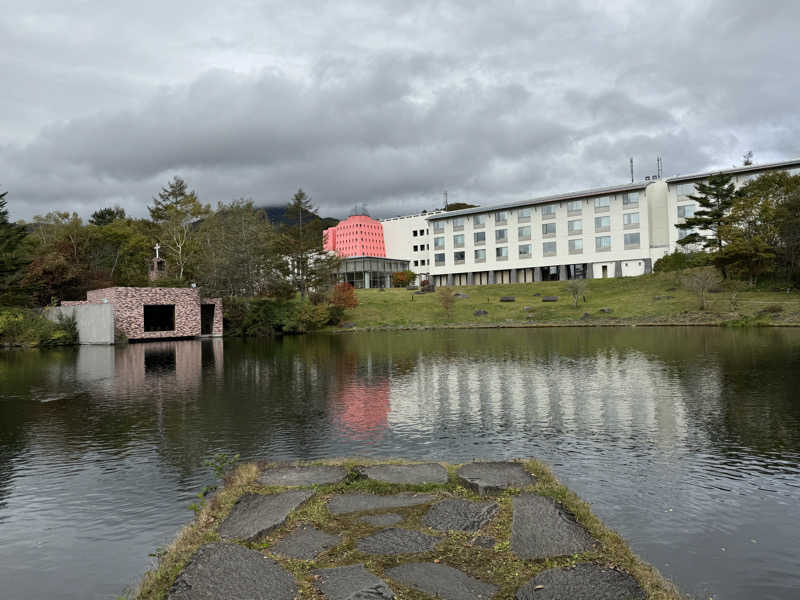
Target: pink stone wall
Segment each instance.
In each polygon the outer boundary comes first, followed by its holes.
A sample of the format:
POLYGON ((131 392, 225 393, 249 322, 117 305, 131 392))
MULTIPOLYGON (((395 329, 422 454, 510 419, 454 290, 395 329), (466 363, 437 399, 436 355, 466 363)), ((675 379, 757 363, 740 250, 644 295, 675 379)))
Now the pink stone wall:
POLYGON ((386 257, 383 228, 381 223, 365 215, 355 215, 349 217, 332 228, 326 229, 323 233, 323 246, 325 250, 334 251, 339 255, 344 257, 361 256, 386 257))
POLYGON ((201 335, 201 304, 214 304, 216 308, 211 335, 220 336, 223 332, 222 302, 220 298, 201 299, 198 290, 193 288, 167 288, 116 287, 88 291, 86 301, 61 302, 65 307, 80 304, 109 302, 114 305, 115 327, 124 333, 128 339, 148 339, 178 337, 192 337, 201 335), (144 305, 175 305, 175 329, 171 331, 144 331, 144 305))

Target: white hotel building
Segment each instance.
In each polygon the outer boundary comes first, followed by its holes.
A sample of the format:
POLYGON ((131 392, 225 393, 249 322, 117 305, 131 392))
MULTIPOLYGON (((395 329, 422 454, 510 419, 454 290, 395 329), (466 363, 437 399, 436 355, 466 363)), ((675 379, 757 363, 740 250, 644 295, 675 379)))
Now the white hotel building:
MULTIPOLYGON (((409 267, 423 279, 430 277, 435 285, 474 285, 588 278, 635 276, 651 272, 654 262, 677 247, 680 231, 676 226, 693 213, 697 205, 688 196, 695 193, 694 185, 721 171, 715 171, 550 196, 500 205, 448 212, 438 211, 382 220, 387 256, 411 261, 409 267)), ((721 170, 732 177, 737 187, 767 171, 785 170, 793 174, 800 174, 800 159, 790 161, 721 170)))

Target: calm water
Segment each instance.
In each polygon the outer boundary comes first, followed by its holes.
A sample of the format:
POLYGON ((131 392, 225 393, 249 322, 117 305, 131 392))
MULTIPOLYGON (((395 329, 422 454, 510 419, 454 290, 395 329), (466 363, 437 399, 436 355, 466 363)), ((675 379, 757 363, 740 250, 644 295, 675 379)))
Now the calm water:
POLYGON ((592 503, 597 514, 628 539, 636 551, 676 581, 684 591, 704 599, 799 598, 800 589, 800 331, 637 328, 420 332, 308 337, 266 342, 213 341, 167 342, 124 347, 0 353, 0 598, 113 598, 135 582, 151 561, 147 554, 166 543, 192 515, 186 506, 211 478, 201 462, 216 452, 241 453, 243 458, 301 459, 354 455, 460 460, 534 456, 550 464, 562 481, 592 503))

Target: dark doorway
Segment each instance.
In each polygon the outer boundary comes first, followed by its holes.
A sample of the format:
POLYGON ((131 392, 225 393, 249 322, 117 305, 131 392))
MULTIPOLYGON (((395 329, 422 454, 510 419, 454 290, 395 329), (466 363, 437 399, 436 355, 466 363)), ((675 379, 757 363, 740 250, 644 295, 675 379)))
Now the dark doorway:
POLYGON ((176 356, 175 347, 146 349, 144 355, 144 365, 146 374, 153 374, 175 372, 176 368, 176 356))
POLYGON ((603 265, 602 268, 602 278, 607 278, 608 276, 608 269, 607 265, 603 265))
POLYGON ((213 334, 213 328, 215 312, 215 304, 201 304, 201 335, 209 335, 213 334))
POLYGON ((175 305, 143 305, 144 332, 174 331, 175 327, 175 305))

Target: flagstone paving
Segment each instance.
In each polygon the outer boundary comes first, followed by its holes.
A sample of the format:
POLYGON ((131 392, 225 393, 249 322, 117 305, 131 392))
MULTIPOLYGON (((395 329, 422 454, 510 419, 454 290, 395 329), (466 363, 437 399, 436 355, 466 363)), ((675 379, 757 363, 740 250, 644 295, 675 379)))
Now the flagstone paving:
MULTIPOLYGON (((434 597, 446 600, 484 600, 496 596, 518 600, 643 600, 647 597, 636 578, 597 559, 599 544, 571 513, 549 497, 537 494, 536 480, 520 462, 501 463, 471 463, 458 469, 459 478, 474 492, 470 493, 452 483, 435 491, 374 494, 354 490, 370 489, 367 477, 408 486, 410 481, 429 483, 442 465, 423 464, 417 469, 397 469, 398 465, 376 465, 329 471, 305 466, 268 468, 219 521, 217 532, 223 541, 201 545, 162 592, 170 600, 211 600, 235 598, 286 600, 309 597, 333 600, 368 599, 389 600, 395 597, 434 597), (270 493, 266 486, 314 485, 319 487, 270 493), (490 500, 480 498, 490 493, 502 495, 490 500), (342 492, 352 485, 354 493, 342 492)), ((204 539, 214 539, 212 529, 204 539)))
POLYGON ((436 483, 443 484, 448 482, 448 471, 439 463, 423 463, 406 465, 392 464, 387 464, 368 466, 363 469, 363 473, 369 478, 378 481, 395 484, 418 484, 436 483))

